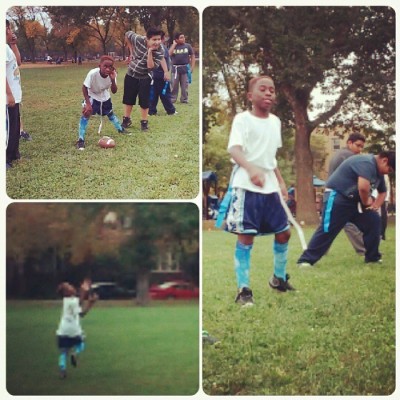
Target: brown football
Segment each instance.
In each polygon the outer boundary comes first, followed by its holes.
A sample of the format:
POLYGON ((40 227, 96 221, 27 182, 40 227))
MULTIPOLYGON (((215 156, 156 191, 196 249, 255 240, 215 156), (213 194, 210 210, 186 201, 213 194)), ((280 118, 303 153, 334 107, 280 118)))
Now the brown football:
POLYGON ((114 148, 115 146, 115 140, 110 137, 106 136, 104 136, 98 141, 98 145, 102 148, 108 149, 110 148, 114 148))

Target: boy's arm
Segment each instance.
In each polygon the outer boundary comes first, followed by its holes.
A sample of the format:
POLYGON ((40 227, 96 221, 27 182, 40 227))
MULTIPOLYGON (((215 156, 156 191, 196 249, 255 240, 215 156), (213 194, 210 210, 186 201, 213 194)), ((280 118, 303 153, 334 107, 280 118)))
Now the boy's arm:
POLYGON ((153 69, 155 65, 153 57, 153 49, 151 48, 148 49, 147 58, 147 68, 151 70, 152 69, 153 69))
POLYGON ((117 89, 116 76, 117 76, 115 68, 114 68, 112 72, 111 72, 109 76, 111 80, 111 90, 114 95, 116 93, 118 88, 117 89))
POLYGON ((16 103, 15 104, 15 99, 12 92, 7 80, 6 78, 6 87, 7 105, 9 107, 14 107, 16 103))
POLYGON ((171 57, 174 53, 174 51, 177 45, 177 41, 176 43, 175 39, 169 49, 169 54, 171 57))
POLYGON ((265 182, 265 173, 263 169, 247 161, 245 155, 241 146, 236 145, 229 148, 229 152, 235 162, 247 171, 251 181, 255 186, 263 187, 265 182))
POLYGON ((133 59, 132 58, 134 52, 134 48, 133 43, 132 44, 131 39, 130 41, 126 35, 125 40, 125 44, 126 44, 128 48, 130 53, 129 58, 129 59, 133 59))
POLYGON ((17 45, 17 38, 15 34, 13 34, 13 36, 10 42, 9 43, 10 48, 11 48, 16 58, 18 66, 20 66, 22 63, 20 52, 17 45))
POLYGON ((191 67, 191 72, 193 72, 194 71, 196 62, 195 55, 193 48, 192 49, 192 54, 190 55, 191 67))
POLYGON ((274 172, 277 178, 281 191, 283 197, 285 201, 287 201, 289 197, 286 185, 282 176, 280 172, 279 168, 275 168, 274 172))
POLYGON ((98 300, 98 296, 94 293, 90 295, 82 310, 79 315, 81 316, 79 317, 84 317, 89 311, 97 300, 98 300))
POLYGON ((360 198, 362 205, 366 207, 370 207, 372 205, 373 201, 373 200, 370 196, 371 187, 370 182, 366 179, 360 176, 358 179, 358 189, 360 198))

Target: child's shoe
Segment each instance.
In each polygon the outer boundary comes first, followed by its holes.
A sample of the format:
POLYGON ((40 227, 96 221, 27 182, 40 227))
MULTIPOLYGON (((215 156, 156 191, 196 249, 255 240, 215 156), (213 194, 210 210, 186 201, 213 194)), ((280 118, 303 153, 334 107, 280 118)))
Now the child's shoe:
POLYGON ((147 131, 149 129, 148 126, 148 121, 146 120, 141 120, 141 130, 143 131, 147 131))
POLYGON ((128 128, 132 123, 131 118, 127 117, 123 117, 123 119, 122 124, 121 124, 123 128, 128 128))
POLYGON ((84 150, 85 148, 85 144, 84 140, 80 139, 76 142, 76 148, 79 150, 84 150))
POLYGON ((131 135, 131 132, 130 132, 125 128, 121 125, 122 127, 122 129, 120 129, 119 128, 118 133, 124 134, 122 135, 131 135))
POLYGON ((243 306, 252 306, 254 303, 253 299, 253 295, 251 289, 246 287, 243 287, 238 293, 235 299, 235 302, 242 305, 243 306))
POLYGON ((78 363, 77 357, 76 354, 72 353, 70 358, 71 364, 73 367, 77 367, 78 363))
POLYGON ((294 291, 295 289, 294 287, 290 285, 288 281, 290 277, 287 273, 286 275, 286 280, 285 282, 282 278, 276 277, 274 274, 269 281, 269 286, 274 289, 283 292, 290 291, 294 291))

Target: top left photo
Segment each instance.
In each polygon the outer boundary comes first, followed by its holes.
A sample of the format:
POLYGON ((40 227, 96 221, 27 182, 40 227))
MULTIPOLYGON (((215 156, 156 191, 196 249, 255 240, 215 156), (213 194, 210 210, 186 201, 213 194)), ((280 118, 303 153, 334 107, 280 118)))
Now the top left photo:
POLYGON ((199 194, 199 53, 199 13, 195 7, 167 7, 117 6, 99 7, 42 6, 13 6, 6 11, 6 116, 7 136, 6 159, 6 192, 11 199, 166 199, 194 199, 199 194))

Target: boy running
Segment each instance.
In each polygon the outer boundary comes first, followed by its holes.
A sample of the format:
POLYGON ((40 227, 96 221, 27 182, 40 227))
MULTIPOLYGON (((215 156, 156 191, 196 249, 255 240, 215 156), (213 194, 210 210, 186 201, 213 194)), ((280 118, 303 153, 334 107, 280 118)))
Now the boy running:
POLYGON ((58 287, 58 291, 63 297, 63 308, 61 318, 57 332, 58 346, 60 352, 59 359, 60 378, 66 378, 67 360, 70 350, 74 348, 70 361, 73 366, 77 367, 77 357, 85 349, 84 337, 80 322, 80 318, 85 316, 98 298, 96 294, 89 294, 90 286, 90 280, 86 279, 82 284, 80 290, 79 297, 77 297, 77 289, 67 282, 61 283, 58 287), (85 298, 88 298, 85 306, 81 308, 85 298))
POLYGON ((117 85, 116 80, 117 74, 114 65, 114 59, 104 54, 100 59, 100 66, 89 71, 83 84, 82 89, 84 99, 82 115, 80 119, 79 130, 79 138, 76 144, 76 148, 80 150, 85 150, 85 139, 87 126, 91 115, 97 114, 101 116, 107 116, 119 133, 127 133, 114 113, 112 107, 111 96, 109 90, 114 94, 117 92, 117 85))
POLYGON ((290 234, 288 219, 281 202, 280 192, 287 199, 287 189, 277 165, 276 154, 278 148, 282 146, 281 133, 281 123, 278 117, 271 113, 271 109, 276 99, 275 87, 272 78, 265 76, 259 76, 250 80, 247 96, 252 105, 251 111, 246 111, 235 116, 230 135, 228 150, 235 164, 231 179, 232 195, 226 219, 226 230, 238 235, 234 257, 238 291, 235 302, 244 305, 253 305, 253 293, 249 286, 250 256, 255 236, 270 234, 275 234, 275 239, 273 247, 274 257, 274 273, 269 282, 270 288, 283 292, 294 289, 288 282, 289 276, 286 272, 288 245, 290 234))

